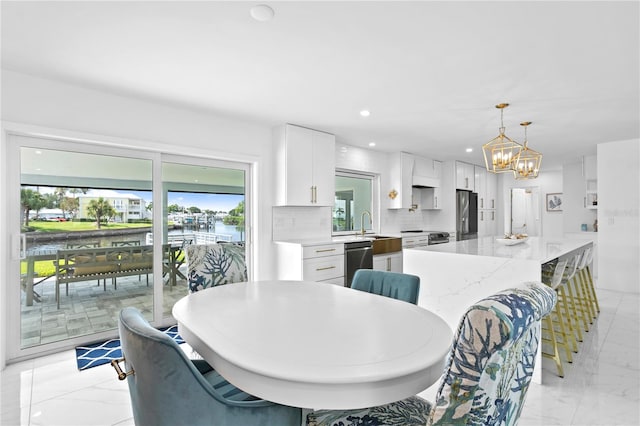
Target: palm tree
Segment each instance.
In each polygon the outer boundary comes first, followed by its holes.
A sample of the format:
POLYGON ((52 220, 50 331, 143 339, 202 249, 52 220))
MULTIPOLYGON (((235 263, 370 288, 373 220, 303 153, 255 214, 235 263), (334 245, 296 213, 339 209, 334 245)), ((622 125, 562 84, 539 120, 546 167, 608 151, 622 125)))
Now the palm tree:
POLYGON ((91 217, 95 217, 96 219, 97 228, 100 229, 101 227, 101 220, 103 217, 108 218, 113 216, 117 213, 110 203, 102 197, 100 197, 96 200, 91 200, 87 207, 87 214, 91 217))
POLYGON ((21 189, 21 207, 24 212, 25 226, 29 226, 29 214, 31 210, 39 210, 45 206, 46 201, 40 193, 31 189, 21 189))

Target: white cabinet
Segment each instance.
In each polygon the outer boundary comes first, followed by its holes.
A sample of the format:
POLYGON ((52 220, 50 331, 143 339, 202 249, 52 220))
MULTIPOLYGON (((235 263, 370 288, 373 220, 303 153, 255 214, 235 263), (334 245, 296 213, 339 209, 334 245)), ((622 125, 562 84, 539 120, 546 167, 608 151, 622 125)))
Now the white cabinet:
POLYGON ((276 205, 303 206, 333 206, 335 195, 335 135, 288 124, 275 130, 276 166, 276 205))
POLYGON ((397 272, 402 273, 402 252, 400 251, 398 252, 381 254, 373 256, 373 270, 379 270, 393 272, 397 272))
POLYGON ((584 207, 588 209, 596 210, 598 202, 597 179, 597 156, 584 156, 582 165, 583 169, 583 176, 585 180, 585 196, 584 207))
POLYGON ((390 186, 387 191, 388 209, 407 209, 411 208, 412 202, 412 187, 414 163, 414 157, 410 154, 403 152, 399 152, 391 155, 390 164, 390 186))
POLYGON ((486 210, 478 210, 478 237, 488 236, 492 236, 496 235, 497 229, 496 214, 495 210, 484 209, 486 210))
POLYGON ((475 192, 475 166, 472 164, 456 161, 456 189, 467 190, 475 192))
POLYGON ((475 187, 478 194, 478 237, 495 235, 497 231, 496 216, 496 204, 497 182, 496 175, 486 171, 485 167, 475 166, 475 187))
POLYGON ((487 172, 484 167, 474 166, 475 184, 475 190, 478 194, 478 209, 496 209, 497 180, 497 176, 493 173, 487 172))
POLYGON ((299 280, 323 282, 335 284, 344 285, 344 243, 314 244, 304 244, 288 242, 276 242, 277 264, 277 278, 287 280, 299 280))
POLYGON ((431 188, 424 188, 420 189, 421 200, 420 205, 422 210, 438 210, 442 209, 442 201, 441 192, 442 192, 440 187, 435 187, 431 188))

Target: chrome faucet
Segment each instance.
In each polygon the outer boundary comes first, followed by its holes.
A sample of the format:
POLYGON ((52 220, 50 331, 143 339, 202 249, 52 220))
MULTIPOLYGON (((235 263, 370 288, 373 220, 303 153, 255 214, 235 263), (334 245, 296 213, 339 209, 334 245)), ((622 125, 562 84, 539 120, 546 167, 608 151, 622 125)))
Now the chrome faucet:
POLYGON ((369 214, 370 224, 372 224, 372 216, 370 212, 366 210, 362 212, 361 219, 361 235, 364 235, 365 233, 364 218, 365 214, 369 214))

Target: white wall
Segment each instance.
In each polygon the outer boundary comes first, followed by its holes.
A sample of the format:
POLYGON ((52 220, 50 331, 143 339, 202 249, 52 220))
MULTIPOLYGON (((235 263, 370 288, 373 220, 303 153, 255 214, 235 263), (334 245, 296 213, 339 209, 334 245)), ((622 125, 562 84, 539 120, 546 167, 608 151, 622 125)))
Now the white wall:
POLYGON ((599 144, 597 149, 598 205, 598 287, 628 292, 640 292, 639 278, 640 274, 640 179, 640 139, 599 144))

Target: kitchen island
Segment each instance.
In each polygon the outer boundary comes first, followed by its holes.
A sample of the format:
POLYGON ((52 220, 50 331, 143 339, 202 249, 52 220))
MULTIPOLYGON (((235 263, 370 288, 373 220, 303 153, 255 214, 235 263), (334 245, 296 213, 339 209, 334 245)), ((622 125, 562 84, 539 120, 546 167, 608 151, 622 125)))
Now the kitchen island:
MULTIPOLYGON (((497 241, 495 237, 483 237, 478 239, 468 240, 403 250, 403 268, 405 273, 417 275, 421 280, 421 284, 418 305, 440 315, 455 331, 462 316, 470 305, 481 299, 499 291, 529 281, 541 281, 541 265, 555 259, 571 257, 592 245, 590 241, 569 238, 553 239, 538 237, 529 237, 526 241, 513 245, 506 245, 497 241)), ((536 383, 541 383, 541 356, 539 351, 533 378, 536 383)))

